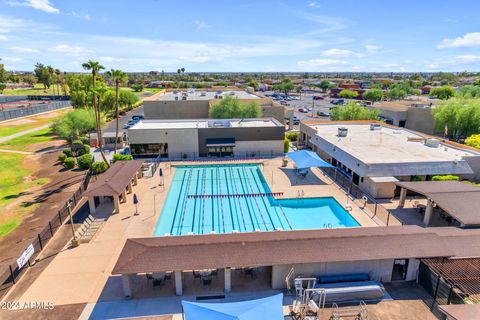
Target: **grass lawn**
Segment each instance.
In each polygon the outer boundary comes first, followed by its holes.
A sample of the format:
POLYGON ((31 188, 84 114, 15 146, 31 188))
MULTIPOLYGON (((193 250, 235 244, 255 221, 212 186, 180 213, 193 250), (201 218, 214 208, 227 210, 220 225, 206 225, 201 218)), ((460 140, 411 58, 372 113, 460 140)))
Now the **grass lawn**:
POLYGON ((23 162, 26 156, 19 154, 0 153, 0 182, 0 238, 7 234, 17 227, 21 220, 21 216, 34 210, 37 205, 27 206, 22 206, 17 210, 7 212, 4 207, 19 197, 25 191, 32 187, 45 184, 49 182, 49 180, 45 178, 38 179, 31 181, 24 178, 31 175, 31 171, 23 166, 23 162))
POLYGON ((0 149, 18 150, 22 151, 26 151, 26 147, 32 144, 50 141, 56 138, 52 131, 50 127, 44 129, 29 133, 16 138, 12 139, 0 144, 0 149))
POLYGON ((58 91, 62 95, 64 94, 60 85, 53 85, 48 88, 45 93, 43 84, 35 84, 33 89, 5 89, 2 95, 55 95, 53 94, 58 95, 58 91))
POLYGON ((16 120, 9 122, 2 123, 0 126, 0 138, 15 134, 24 131, 50 123, 51 123, 65 114, 67 111, 63 110, 59 110, 55 111, 60 115, 54 118, 48 118, 40 116, 36 116, 27 118, 25 118, 32 122, 21 124, 15 125, 16 120))

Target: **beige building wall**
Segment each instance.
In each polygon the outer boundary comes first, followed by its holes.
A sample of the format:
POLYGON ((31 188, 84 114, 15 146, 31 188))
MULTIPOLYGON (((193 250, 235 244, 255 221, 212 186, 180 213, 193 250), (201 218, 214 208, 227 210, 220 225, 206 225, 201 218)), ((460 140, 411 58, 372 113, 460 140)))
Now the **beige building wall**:
POLYGON ((144 101, 144 111, 145 119, 158 119, 162 120, 169 119, 189 119, 208 118, 209 102, 208 100, 186 100, 168 101, 156 100, 154 101, 144 101))
POLYGON ((198 129, 194 128, 189 129, 154 129, 132 130, 128 131, 129 144, 168 143, 168 153, 175 156, 182 153, 188 153, 190 157, 194 154, 198 157, 198 129))
POLYGON ((363 182, 360 181, 359 186, 362 190, 364 190, 373 197, 381 199, 382 198, 390 198, 394 197, 395 193, 396 186, 394 182, 376 182, 372 181, 369 177, 364 177, 363 182))
MULTIPOLYGON (((369 274, 371 279, 377 281, 390 282, 392 274, 394 259, 390 259, 386 260, 357 261, 343 262, 316 263, 306 264, 284 265, 272 266, 272 289, 282 289, 286 287, 285 278, 293 265, 296 276, 309 277, 315 277, 325 275, 337 275, 357 273, 365 273, 369 274)), ((409 273, 407 279, 412 280, 416 278, 410 279, 413 276, 409 273)), ((412 275, 416 275, 416 270, 412 275)), ((415 268, 415 264, 411 267, 415 268)))
POLYGON ((406 128, 412 130, 417 131, 431 135, 435 133, 435 126, 434 119, 432 111, 432 108, 424 108, 410 107, 407 113, 407 117, 406 128))
POLYGON ((284 140, 262 140, 258 141, 235 141, 234 154, 238 154, 241 155, 247 152, 252 152, 258 154, 266 154, 270 153, 277 154, 282 154, 283 152, 284 140))

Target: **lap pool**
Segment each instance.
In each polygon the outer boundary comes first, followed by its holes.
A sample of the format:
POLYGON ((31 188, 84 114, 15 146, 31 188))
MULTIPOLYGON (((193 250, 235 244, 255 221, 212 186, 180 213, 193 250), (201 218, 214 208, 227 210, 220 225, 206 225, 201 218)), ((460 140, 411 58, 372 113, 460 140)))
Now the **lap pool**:
POLYGON ((249 164, 237 165, 215 165, 177 166, 153 236, 221 233, 263 231, 333 228, 355 227, 360 224, 332 197, 289 199, 275 199, 271 193, 259 166, 255 164, 249 164))

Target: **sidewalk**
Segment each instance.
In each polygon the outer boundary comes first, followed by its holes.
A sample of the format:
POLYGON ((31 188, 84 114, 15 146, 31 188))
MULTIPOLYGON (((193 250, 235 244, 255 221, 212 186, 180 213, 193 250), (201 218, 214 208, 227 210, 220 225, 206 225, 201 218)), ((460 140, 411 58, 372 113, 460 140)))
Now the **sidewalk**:
POLYGON ((44 125, 27 130, 21 132, 1 138, 0 139, 0 143, 3 143, 10 140, 27 134, 45 129, 49 127, 50 125, 51 124, 48 124, 44 125))

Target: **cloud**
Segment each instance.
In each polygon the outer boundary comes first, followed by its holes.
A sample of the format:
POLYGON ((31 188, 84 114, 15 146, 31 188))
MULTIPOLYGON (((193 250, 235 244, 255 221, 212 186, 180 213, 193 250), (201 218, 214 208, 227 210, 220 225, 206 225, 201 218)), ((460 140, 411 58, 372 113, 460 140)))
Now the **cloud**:
POLYGON ((105 63, 122 62, 128 60, 124 58, 120 58, 108 56, 101 56, 99 59, 100 62, 105 63))
POLYGON ((321 5, 314 1, 308 3, 308 7, 315 8, 321 8, 321 5))
POLYGON ((8 2, 9 5, 14 6, 20 6, 29 7, 49 13, 53 13, 56 14, 60 13, 60 10, 54 7, 49 1, 50 0, 25 0, 23 1, 12 1, 8 2))
POLYGON ((307 33, 307 35, 315 35, 327 33, 331 33, 337 31, 345 29, 347 27, 347 23, 342 19, 334 17, 325 16, 313 14, 303 14, 302 17, 307 20, 323 26, 322 28, 315 29, 307 33))
POLYGON ((343 65, 347 64, 347 62, 343 60, 335 59, 309 59, 311 60, 307 60, 299 61, 297 64, 298 66, 303 67, 311 67, 324 66, 343 65))
POLYGON ((80 46, 72 46, 64 44, 60 44, 48 49, 48 51, 53 52, 63 53, 67 55, 74 56, 79 56, 91 53, 91 50, 84 48, 80 46))
POLYGON ((329 57, 360 57, 361 55, 350 50, 342 49, 338 49, 332 48, 334 49, 330 49, 322 51, 322 55, 329 57))
POLYGON ((8 39, 8 37, 4 35, 0 35, 0 41, 7 41, 8 39))
POLYGON ((204 21, 198 20, 196 20, 193 22, 197 30, 204 29, 208 27, 208 26, 204 21))
POLYGON ((81 14, 74 11, 73 11, 68 14, 69 15, 76 18, 83 19, 87 21, 90 21, 91 20, 91 16, 88 14, 81 14))
POLYGON ((468 33, 461 37, 458 37, 453 39, 449 39, 447 38, 442 40, 442 42, 436 47, 441 48, 449 48, 470 47, 479 47, 480 45, 480 32, 471 32, 473 33, 468 33))
POLYGON ((379 51, 382 47, 377 45, 365 45, 365 50, 370 53, 375 53, 379 51))
POLYGON ((37 49, 27 47, 13 46, 9 48, 9 49, 17 53, 36 53, 41 52, 37 49))
POLYGON ((455 57, 455 60, 459 62, 480 62, 480 55, 460 55, 455 57))
POLYGON ((4 61, 11 62, 17 62, 22 60, 21 58, 13 57, 1 57, 0 59, 4 61))

